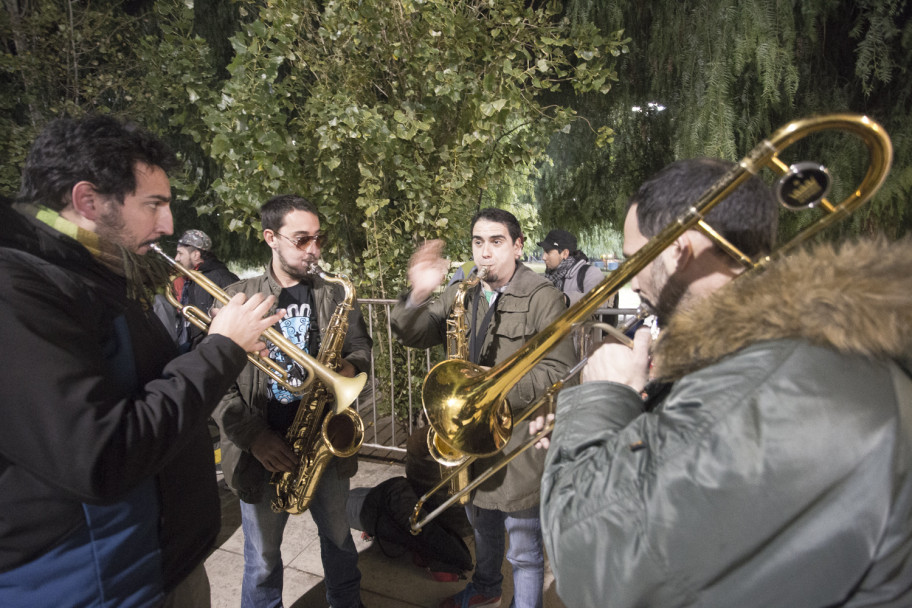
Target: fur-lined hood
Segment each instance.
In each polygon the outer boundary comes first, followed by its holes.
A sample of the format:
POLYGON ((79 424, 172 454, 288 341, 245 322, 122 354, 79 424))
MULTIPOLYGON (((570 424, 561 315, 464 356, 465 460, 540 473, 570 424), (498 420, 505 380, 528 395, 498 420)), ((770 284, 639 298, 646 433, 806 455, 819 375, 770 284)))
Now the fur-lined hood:
POLYGON ((912 238, 890 243, 884 239, 864 240, 836 247, 831 244, 820 245, 786 256, 762 272, 741 277, 690 308, 675 315, 656 343, 653 355, 655 376, 669 382, 709 365, 734 352, 756 342, 781 339, 801 339, 838 350, 877 358, 912 359, 912 238))

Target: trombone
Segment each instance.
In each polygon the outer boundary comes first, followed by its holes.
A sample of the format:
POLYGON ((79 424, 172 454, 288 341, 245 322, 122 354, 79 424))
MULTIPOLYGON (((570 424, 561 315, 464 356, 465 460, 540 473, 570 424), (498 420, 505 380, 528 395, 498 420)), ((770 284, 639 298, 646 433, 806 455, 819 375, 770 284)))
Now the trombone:
MULTIPOLYGON (((451 468, 448 475, 442 478, 440 482, 420 497, 414 508, 410 521, 410 532, 414 535, 418 535, 424 526, 454 504, 466 504, 472 492, 493 475, 552 431, 555 422, 546 419, 544 427, 507 455, 484 471, 474 479, 469 482, 467 470, 477 458, 463 455, 457 452, 444 456, 439 445, 440 441, 435 433, 434 446, 431 450, 431 456, 441 464, 441 468, 451 468), (460 490, 450 495, 445 501, 419 521, 423 505, 439 491, 461 475, 467 480, 460 485, 460 490)), ((584 357, 568 371, 564 378, 556 382, 537 400, 512 422, 517 423, 529 418, 533 413, 551 414, 555 412, 554 399, 567 382, 579 374, 588 361, 588 357, 584 357)), ((599 322, 588 322, 583 326, 601 329, 629 348, 633 348, 633 341, 630 336, 652 312, 642 304, 634 316, 620 329, 608 324, 599 322)), ((430 442, 431 432, 428 436, 430 442)))
MULTIPOLYGON (((422 391, 423 406, 431 426, 450 453, 478 457, 493 455, 504 448, 510 434, 490 432, 506 414, 508 424, 512 416, 504 398, 514 384, 580 323, 593 314, 600 305, 642 270, 677 238, 690 229, 700 230, 748 269, 757 269, 845 217, 872 197, 884 183, 892 161, 892 143, 881 126, 866 116, 850 114, 833 114, 793 121, 780 128, 757 146, 708 190, 684 213, 668 225, 581 299, 504 361, 488 370, 466 361, 445 360, 434 366, 425 379, 422 391), (741 184, 767 166, 781 175, 775 186, 777 196, 784 207, 794 210, 817 207, 825 212, 820 218, 773 252, 754 260, 739 250, 703 220, 707 213, 741 184), (785 164, 778 156, 785 148, 814 133, 833 130, 846 132, 859 137, 868 149, 870 162, 859 186, 841 202, 834 204, 826 199, 831 178, 824 167, 809 163, 785 164)), ((520 449, 524 450, 552 429, 547 427, 520 449)), ((467 485, 464 491, 473 490, 483 480, 467 485)), ((485 479, 496 471, 490 470, 482 475, 485 479)), ((558 392, 552 386, 550 400, 558 392)), ((413 532, 417 533, 415 521, 420 504, 413 522, 413 532)))
MULTIPOLYGON (((337 413, 353 403, 361 391, 368 377, 363 372, 352 378, 347 378, 323 366, 314 358, 289 340, 280 332, 271 326, 262 333, 263 339, 273 343, 283 354, 309 372, 307 378, 301 384, 292 384, 286 371, 273 360, 255 353, 247 353, 248 360, 285 389, 297 395, 301 394, 318 378, 334 392, 337 413)), ((197 271, 187 268, 168 255, 156 244, 152 244, 151 248, 160 255, 180 274, 196 283, 223 305, 228 303, 230 296, 216 284, 197 271)), ((164 295, 171 305, 178 309, 187 320, 202 331, 207 333, 212 320, 210 316, 197 307, 182 305, 175 297, 173 290, 169 287, 164 295)))

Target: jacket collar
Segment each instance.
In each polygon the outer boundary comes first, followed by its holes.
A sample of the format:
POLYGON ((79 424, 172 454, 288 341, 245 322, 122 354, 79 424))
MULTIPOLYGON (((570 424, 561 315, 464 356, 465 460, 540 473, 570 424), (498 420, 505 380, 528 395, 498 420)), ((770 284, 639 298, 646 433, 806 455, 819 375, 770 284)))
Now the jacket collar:
POLYGON ((656 376, 664 380, 673 380, 710 365, 728 355, 757 342, 784 339, 799 339, 847 353, 871 357, 900 359, 912 357, 912 237, 891 243, 882 238, 848 243, 839 247, 823 244, 791 254, 775 262, 766 270, 743 276, 688 309, 677 312, 656 343, 653 354, 656 376))

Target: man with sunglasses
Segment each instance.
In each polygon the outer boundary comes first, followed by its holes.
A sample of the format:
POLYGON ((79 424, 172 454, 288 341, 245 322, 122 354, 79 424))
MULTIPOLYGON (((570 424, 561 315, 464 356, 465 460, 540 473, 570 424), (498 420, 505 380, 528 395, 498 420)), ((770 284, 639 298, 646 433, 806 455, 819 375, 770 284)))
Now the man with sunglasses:
MULTIPOLYGON (((242 587, 242 607, 282 606, 283 570, 280 548, 288 513, 274 513, 270 507, 276 491, 268 484, 273 472, 294 471, 298 458, 284 439, 299 407, 299 400, 252 365, 245 367, 233 388, 229 390, 214 414, 222 434, 222 464, 225 481, 241 500, 245 566, 242 587)), ((284 195, 271 198, 260 208, 263 237, 273 254, 264 274, 227 287, 228 293, 273 294, 286 312, 278 327, 288 339, 316 358, 320 350, 321 333, 344 296, 342 287, 321 280, 317 266, 325 240, 316 207, 300 196, 284 195)), ((309 509, 318 529, 328 603, 335 608, 358 608, 360 604, 360 572, 357 565, 358 556, 346 518, 349 481, 358 467, 355 457, 344 459, 333 459, 322 476, 309 509)), ((349 324, 342 351, 341 375, 351 377, 368 369, 372 344, 357 302, 348 317, 349 324)), ((308 373, 273 348, 269 356, 285 367, 291 380, 303 381, 308 373)))

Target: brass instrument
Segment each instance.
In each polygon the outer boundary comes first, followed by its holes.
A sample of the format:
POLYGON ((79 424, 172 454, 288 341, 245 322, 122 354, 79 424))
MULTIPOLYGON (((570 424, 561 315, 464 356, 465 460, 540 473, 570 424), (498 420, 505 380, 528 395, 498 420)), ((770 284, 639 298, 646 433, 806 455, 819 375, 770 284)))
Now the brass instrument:
MULTIPOLYGON (((468 349, 465 298, 469 290, 485 278, 488 269, 483 267, 478 270, 477 274, 462 281, 457 288, 452 311, 447 321, 446 342, 447 359, 468 360, 468 349)), ((439 441, 436 432, 431 428, 427 435, 427 443, 430 454, 439 464, 441 477, 448 479, 448 495, 457 497, 457 504, 465 504, 469 501, 470 493, 461 491, 469 482, 467 467, 462 467, 454 474, 450 475, 449 472, 463 463, 468 457, 458 453, 453 453, 446 444, 439 441)))
MULTIPOLYGON (((422 394, 424 409, 440 443, 446 445, 450 453, 479 457, 497 453, 506 442, 503 436, 493 432, 509 390, 561 340, 686 231, 697 228, 748 269, 761 269, 772 260, 848 215, 874 195, 886 179, 892 160, 892 144, 881 126, 867 117, 849 114, 835 114, 792 121, 758 145, 695 202, 690 209, 668 225, 580 300, 508 358, 488 371, 467 361, 445 360, 433 367, 424 381, 422 394), (818 208, 825 212, 819 219, 769 255, 753 260, 717 233, 704 219, 708 212, 747 179, 767 166, 782 175, 776 185, 780 202, 789 209, 818 208), (821 167, 804 163, 788 166, 777 157, 784 149, 808 135, 831 130, 847 132, 859 137, 868 148, 870 162, 859 186, 839 204, 832 204, 825 197, 829 189, 829 173, 821 167)), ((521 449, 527 448, 551 431, 550 425, 531 439, 521 449)), ((465 487, 470 492, 477 483, 465 487)))
MULTIPOLYGON (((364 427, 362 419, 353 409, 345 407, 340 411, 331 407, 333 396, 319 377, 301 399, 294 421, 286 433, 286 440, 292 447, 299 461, 295 471, 273 473, 271 483, 276 486, 276 496, 272 502, 272 511, 299 514, 307 510, 315 492, 319 481, 333 456, 346 457, 353 455, 359 450, 364 438, 364 427)), ((342 275, 330 275, 321 271, 319 275, 324 281, 341 285, 344 290, 343 300, 338 304, 328 324, 317 358, 318 364, 328 369, 337 370, 343 361, 341 353, 348 327, 348 317, 353 305, 354 291, 350 280, 342 275)))
MULTIPOLYGON (((263 332, 262 337, 275 345, 290 359, 309 372, 306 380, 300 384, 291 383, 283 369, 270 359, 261 357, 256 353, 248 353, 248 360, 285 389, 295 394, 303 393, 318 377, 325 385, 331 386, 335 396, 337 409, 345 408, 354 402, 367 380, 366 374, 362 373, 354 378, 346 378, 318 363, 315 359, 299 348, 275 328, 270 327, 263 332)), ((188 269, 169 256, 156 244, 151 244, 151 248, 160 255, 181 275, 196 283, 223 305, 228 303, 230 298, 226 292, 199 272, 188 269)), ((190 323, 207 333, 212 320, 208 314, 196 307, 182 305, 175 297, 172 289, 167 289, 165 297, 190 323)))
MULTIPOLYGON (((453 470, 436 485, 427 491, 417 502, 410 518, 410 532, 416 536, 424 526, 454 504, 465 504, 472 491, 553 430, 553 421, 547 423, 544 429, 512 451, 505 457, 481 473, 469 482, 468 469, 477 457, 462 455, 450 448, 454 461, 453 470), (450 491, 448 499, 442 503, 422 520, 418 520, 424 504, 438 491, 448 484, 452 490, 455 478, 459 480, 459 491, 450 491)), ((555 410, 554 401, 558 392, 584 368, 588 358, 584 357, 568 371, 564 378, 551 385, 543 395, 515 419, 515 423, 521 422, 534 413, 552 414, 555 410)), ((641 305, 634 316, 620 328, 598 322, 587 322, 586 325, 596 327, 609 333, 619 342, 631 348, 634 342, 629 336, 651 313, 647 307, 641 305)))

